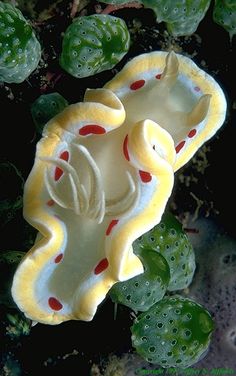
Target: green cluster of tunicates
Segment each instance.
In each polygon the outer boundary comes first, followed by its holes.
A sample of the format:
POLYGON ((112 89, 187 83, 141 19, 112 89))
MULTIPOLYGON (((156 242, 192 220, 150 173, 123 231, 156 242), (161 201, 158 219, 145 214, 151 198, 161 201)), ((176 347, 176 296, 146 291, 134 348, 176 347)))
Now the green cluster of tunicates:
MULTIPOLYGON (((63 39, 59 63, 63 69, 73 76, 79 78, 87 77, 112 68, 121 60, 128 51, 130 46, 130 35, 126 24, 123 19, 109 15, 95 14, 76 18, 65 31, 63 39)), ((0 81, 11 83, 21 83, 35 70, 39 63, 41 55, 41 46, 30 23, 26 20, 20 10, 11 4, 0 1, 0 81)))
POLYGON ((130 44, 130 35, 126 24, 122 19, 108 15, 97 15, 93 15, 76 18, 70 26, 66 30, 63 38, 62 51, 60 58, 60 63, 61 67, 73 76, 79 78, 87 77, 112 68, 119 62, 128 51, 130 44))
POLYGON ((214 324, 210 314, 204 307, 190 299, 177 296, 166 297, 151 307, 147 312, 140 314, 134 323, 131 329, 132 335, 132 343, 138 353, 150 363, 158 364, 164 368, 175 367, 186 368, 197 362, 207 349, 209 345, 214 327, 214 324))
POLYGON ((25 19, 20 10, 9 3, 0 2, 0 81, 11 83, 21 83, 35 70, 38 65, 41 55, 41 46, 29 22, 25 19))
POLYGON ((57 92, 53 92, 55 93, 44 94, 40 95, 34 102, 31 107, 31 113, 34 123, 39 134, 42 134, 43 129, 46 123, 52 118, 62 111, 68 104, 67 100, 60 94, 57 92))
POLYGON ((181 224, 172 213, 166 212, 158 225, 135 241, 133 247, 135 253, 143 263, 144 273, 123 282, 116 283, 109 292, 112 301, 129 307, 138 314, 131 329, 133 346, 139 354, 151 363, 158 364, 163 367, 188 367, 195 363, 203 356, 209 345, 213 328, 213 322, 209 312, 197 303, 180 295, 181 290, 186 289, 192 282, 195 270, 195 257, 193 248, 181 224), (174 291, 176 295, 172 295, 174 291))

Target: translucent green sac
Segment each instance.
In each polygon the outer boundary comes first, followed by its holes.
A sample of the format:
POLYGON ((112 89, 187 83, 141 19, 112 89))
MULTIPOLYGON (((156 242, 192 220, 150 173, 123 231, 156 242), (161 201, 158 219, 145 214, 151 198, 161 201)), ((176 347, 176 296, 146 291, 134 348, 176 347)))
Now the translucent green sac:
POLYGON ((38 65, 41 55, 41 47, 30 24, 23 16, 19 9, 8 3, 4 3, 0 1, 0 80, 9 83, 21 83, 35 70, 38 65))
POLYGON ((67 101, 63 96, 56 92, 48 94, 43 94, 37 98, 31 107, 31 114, 36 127, 39 134, 42 134, 43 129, 45 125, 48 121, 59 113, 66 107, 68 106, 68 102, 67 101))
POLYGON ((145 234, 134 242, 133 246, 136 254, 139 254, 140 250, 145 249, 152 249, 157 252, 161 253, 168 263, 170 270, 171 279, 168 288, 169 291, 174 291, 183 289, 189 286, 192 281, 194 274, 196 265, 195 264, 195 256, 193 248, 187 236, 182 228, 182 224, 170 213, 166 212, 163 216, 161 222, 150 231, 145 234))
POLYGON ((144 267, 144 273, 123 282, 119 282, 114 285, 110 291, 109 294, 113 301, 113 302, 125 305, 136 311, 145 311, 158 301, 162 299, 165 294, 170 278, 170 273, 168 264, 164 257, 150 249, 142 249, 139 255, 144 267))
POLYGON ((204 354, 208 348, 211 340, 211 335, 214 329, 214 323, 209 312, 201 305, 189 299, 177 295, 170 297, 166 297, 154 305, 147 311, 139 315, 131 328, 133 346, 140 355, 149 362, 162 366, 163 368, 176 367, 186 368, 196 363, 204 354))
POLYGON ((209 7, 211 0, 141 0, 142 3, 145 7, 153 9, 155 13, 157 18, 157 22, 164 22, 167 24, 167 28, 170 33, 175 36, 181 36, 190 35, 196 31, 198 26, 200 22, 204 17, 209 7))
POLYGON ((236 1, 234 0, 215 0, 215 3, 213 11, 213 18, 215 22, 221 26, 229 33, 230 38, 231 40, 236 33, 236 1))
POLYGON ((122 19, 108 15, 92 15, 77 18, 67 29, 63 38, 62 51, 60 58, 60 63, 61 67, 74 77, 80 78, 90 76, 103 71, 113 68, 123 57, 129 51, 130 41, 130 36, 126 24, 122 19))

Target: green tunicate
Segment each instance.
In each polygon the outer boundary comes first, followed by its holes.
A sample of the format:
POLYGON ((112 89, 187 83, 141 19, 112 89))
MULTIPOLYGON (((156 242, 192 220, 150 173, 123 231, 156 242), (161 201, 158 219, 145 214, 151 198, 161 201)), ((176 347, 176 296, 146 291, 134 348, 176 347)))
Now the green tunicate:
POLYGON ((158 364, 164 368, 175 367, 187 368, 197 362, 204 354, 209 346, 212 332, 214 328, 214 324, 210 314, 203 306, 189 299, 177 295, 170 297, 166 297, 154 305, 147 311, 139 315, 131 328, 132 336, 132 343, 137 352, 150 363, 158 364))
POLYGON ((145 249, 152 249, 162 254, 169 264, 171 279, 168 288, 169 291, 174 291, 183 289, 189 286, 192 281, 195 270, 195 257, 193 248, 187 236, 183 230, 180 222, 170 213, 166 212, 163 216, 161 222, 151 230, 135 241, 133 246, 135 253, 139 254, 140 250, 145 249))
POLYGON ((31 111, 32 117, 36 127, 37 131, 41 134, 45 125, 48 121, 59 113, 66 107, 68 106, 68 102, 67 101, 63 96, 56 92, 48 94, 43 94, 37 98, 31 107, 31 111))
POLYGON ((144 273, 123 282, 119 282, 114 285, 110 291, 109 294, 113 301, 113 302, 125 305, 136 311, 145 311, 151 307, 154 304, 163 298, 170 280, 170 273, 168 263, 162 255, 150 249, 142 249, 139 253, 139 257, 143 263, 144 269, 144 273))
POLYGON ((236 4, 235 0, 215 0, 215 3, 213 11, 213 18, 216 23, 220 25, 229 33, 230 37, 231 40, 236 33, 236 4))
POLYGON ((8 3, 4 3, 0 0, 0 80, 9 83, 21 83, 35 70, 38 65, 41 55, 41 47, 30 24, 24 17, 19 9, 8 3))
POLYGON ((63 38, 62 51, 60 58, 60 63, 61 67, 73 76, 79 78, 90 76, 103 71, 113 68, 123 57, 129 51, 130 41, 130 36, 126 24, 122 19, 108 15, 92 15, 88 16, 85 16, 74 19, 73 23, 68 27, 63 38))
POLYGON ((200 22, 204 17, 209 7, 211 0, 142 0, 142 2, 145 7, 153 9, 155 13, 157 18, 157 22, 165 22, 168 30, 172 35, 177 36, 181 36, 190 35, 196 31, 198 26, 200 22))

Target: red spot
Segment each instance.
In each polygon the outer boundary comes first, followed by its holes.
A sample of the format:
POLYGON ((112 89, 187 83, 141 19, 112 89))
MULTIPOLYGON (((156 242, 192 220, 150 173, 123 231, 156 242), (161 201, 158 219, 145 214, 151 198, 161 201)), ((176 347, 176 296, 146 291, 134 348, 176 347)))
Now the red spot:
MULTIPOLYGON (((55 181, 58 181, 62 175, 63 174, 63 170, 61 168, 57 167, 56 166, 54 177, 55 181)), ((68 161, 69 157, 69 152, 67 151, 65 151, 60 154, 59 158, 63 160, 68 161)))
POLYGON ((102 126, 94 124, 89 124, 84 126, 79 130, 79 134, 82 136, 86 136, 90 134, 102 134, 106 133, 106 131, 102 126))
POLYGON ((197 92, 201 91, 200 90, 200 88, 196 86, 195 88, 194 86, 194 90, 197 92))
POLYGON ((62 253, 57 256, 56 257, 54 260, 55 263, 59 263, 62 259, 63 258, 63 254, 62 253))
POLYGON ((126 160, 130 161, 128 150, 128 136, 127 134, 124 140, 123 147, 123 152, 126 159, 126 160))
POLYGON ((69 152, 67 151, 65 151, 61 153, 59 157, 59 158, 64 160, 67 161, 68 161, 69 157, 69 152))
POLYGON ((154 77, 156 77, 156 79, 160 79, 162 75, 163 74, 158 74, 154 77))
POLYGON ((52 199, 48 201, 47 204, 47 205, 51 207, 52 206, 53 206, 55 202, 54 203, 54 199, 53 201, 52 199))
POLYGON ((114 226, 118 224, 117 223, 120 221, 118 220, 112 220, 109 225, 106 231, 106 234, 107 236, 110 235, 111 232, 114 226))
POLYGON ((191 138, 195 136, 197 132, 197 130, 196 129, 192 129, 188 134, 188 137, 191 138))
POLYGON ((142 181, 145 183, 147 183, 151 181, 152 179, 152 175, 148 172, 147 172, 140 170, 139 173, 140 176, 142 181))
POLYGON ((177 145, 175 149, 177 154, 182 148, 183 148, 185 144, 185 140, 182 141, 177 145))
POLYGON ((49 303, 50 308, 56 311, 58 311, 62 309, 63 307, 63 306, 56 298, 52 297, 51 296, 48 300, 48 305, 49 303))
POLYGON ((101 260, 97 265, 94 270, 94 274, 98 275, 99 274, 104 271, 108 267, 109 263, 107 259, 108 258, 105 258, 101 260))
POLYGON ((145 80, 141 79, 142 80, 138 80, 134 82, 130 85, 130 89, 133 90, 137 90, 144 86, 145 82, 145 80))

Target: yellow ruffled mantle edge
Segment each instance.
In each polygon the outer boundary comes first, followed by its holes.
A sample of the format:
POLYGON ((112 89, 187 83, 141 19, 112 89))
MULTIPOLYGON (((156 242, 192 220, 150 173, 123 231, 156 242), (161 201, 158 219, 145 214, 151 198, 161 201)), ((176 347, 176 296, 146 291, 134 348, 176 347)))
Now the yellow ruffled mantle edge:
MULTIPOLYGON (((91 289, 82 300, 82 305, 79 312, 73 312, 65 315, 55 312, 50 313, 42 310, 36 299, 34 287, 38 277, 43 267, 51 258, 55 256, 62 245, 64 240, 64 230, 60 222, 46 211, 40 197, 44 187, 44 163, 38 157, 25 185, 24 204, 24 215, 27 221, 43 235, 26 255, 18 267, 13 280, 12 293, 14 300, 26 316, 36 321, 48 324, 58 324, 64 321, 72 319, 91 320, 96 311, 98 305, 104 298, 107 292, 116 281, 117 270, 119 269, 122 280, 143 272, 143 267, 139 259, 133 254, 131 249, 125 247, 128 238, 135 239, 158 223, 164 210, 167 201, 171 193, 173 185, 173 165, 175 158, 175 151, 172 139, 166 131, 149 121, 144 121, 132 131, 130 147, 139 157, 142 168, 151 167, 152 171, 160 181, 160 187, 142 213, 131 220, 117 231, 112 242, 113 246, 109 258, 111 269, 104 272, 103 278, 99 280, 95 288, 91 289), (157 137, 166 151, 167 161, 162 160, 153 150, 148 140, 157 137), (135 139, 141 141, 140 136, 144 137, 144 153, 139 156, 140 152, 139 146, 135 139), (123 247, 122 261, 118 254, 123 247), (155 158, 159 158, 159 167, 157 168, 155 158), (151 150, 151 159, 148 159, 148 155, 151 150)), ((100 92, 103 103, 97 103, 98 97, 98 92, 94 90, 94 98, 92 92, 88 93, 91 101, 69 106, 64 112, 53 119, 46 127, 43 138, 37 145, 36 157, 51 156, 58 143, 63 139, 63 132, 70 129, 71 125, 86 118, 90 121, 94 120, 107 123, 116 126, 124 121, 124 112, 115 96, 108 90, 104 90, 100 92), (112 107, 115 111, 112 116, 112 107), (93 97, 95 102, 92 102, 93 97)))
MULTIPOLYGON (((201 69, 189 58, 179 54, 176 54, 179 64, 179 72, 187 77, 191 81, 193 81, 195 86, 199 88, 203 94, 211 94, 210 106, 207 116, 207 123, 204 128, 194 139, 189 145, 178 153, 174 167, 174 171, 176 171, 189 161, 195 153, 205 142, 211 138, 222 125, 225 119, 226 111, 226 103, 225 96, 221 88, 215 80, 211 76, 201 69)), ((107 83, 104 87, 113 91, 122 100, 117 93, 122 88, 129 85, 135 81, 142 78, 142 73, 157 69, 164 70, 168 52, 160 51, 156 51, 137 56, 127 63, 124 67, 112 80, 107 83)))

